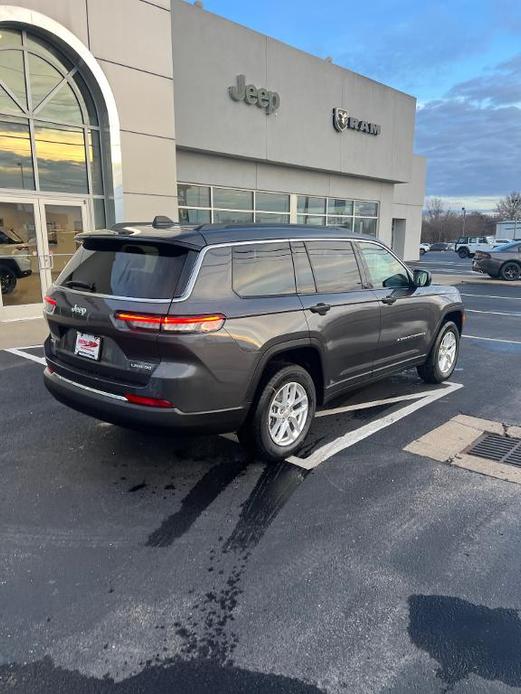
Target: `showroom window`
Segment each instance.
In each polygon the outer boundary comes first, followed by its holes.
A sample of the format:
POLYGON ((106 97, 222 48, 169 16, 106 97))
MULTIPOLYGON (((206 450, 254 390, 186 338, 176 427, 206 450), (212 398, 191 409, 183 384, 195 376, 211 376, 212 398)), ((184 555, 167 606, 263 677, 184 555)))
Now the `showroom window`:
POLYGON ((100 123, 94 101, 87 86, 80 73, 81 66, 72 62, 49 43, 25 31, 2 28, 0 35, 0 188, 78 194, 90 198, 95 214, 96 227, 105 227, 106 209, 102 168, 102 148, 100 123))
POLYGON ((377 232, 378 212, 378 203, 372 201, 368 202, 349 199, 317 197, 300 195, 297 198, 297 222, 301 224, 339 226, 355 232, 376 236, 377 232))
POLYGON ((326 225, 343 227, 350 231, 376 236, 378 221, 378 202, 262 191, 185 183, 180 183, 178 187, 179 213, 181 222, 193 224, 216 223, 249 223, 253 222, 283 224, 294 222, 301 224, 322 226, 326 225))
POLYGON ((290 223, 290 194, 267 192, 212 186, 205 186, 183 183, 178 185, 179 214, 181 223, 201 224, 206 223, 250 223, 255 222, 285 224, 290 223))

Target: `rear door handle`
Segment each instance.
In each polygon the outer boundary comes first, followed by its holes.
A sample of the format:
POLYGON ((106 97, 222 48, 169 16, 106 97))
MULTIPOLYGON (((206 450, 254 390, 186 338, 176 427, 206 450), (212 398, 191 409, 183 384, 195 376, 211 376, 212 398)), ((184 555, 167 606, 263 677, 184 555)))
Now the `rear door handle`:
POLYGON ((319 303, 315 305, 310 307, 309 310, 314 313, 321 314, 319 315, 324 315, 329 311, 331 307, 329 304, 323 303, 319 303))
POLYGON ((397 299, 393 297, 389 296, 390 297, 385 297, 381 299, 381 302, 388 305, 391 305, 395 303, 397 299))

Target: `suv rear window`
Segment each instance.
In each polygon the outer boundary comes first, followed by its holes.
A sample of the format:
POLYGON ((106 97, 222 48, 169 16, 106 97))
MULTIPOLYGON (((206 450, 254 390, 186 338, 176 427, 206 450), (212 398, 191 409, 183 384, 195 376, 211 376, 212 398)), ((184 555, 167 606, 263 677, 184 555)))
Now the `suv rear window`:
POLYGON ((197 254, 181 246, 149 242, 123 242, 119 240, 93 239, 86 239, 57 279, 56 285, 108 295, 135 298, 158 299, 169 299, 180 295, 186 283, 187 266, 192 266, 192 262, 187 262, 189 256, 197 254))

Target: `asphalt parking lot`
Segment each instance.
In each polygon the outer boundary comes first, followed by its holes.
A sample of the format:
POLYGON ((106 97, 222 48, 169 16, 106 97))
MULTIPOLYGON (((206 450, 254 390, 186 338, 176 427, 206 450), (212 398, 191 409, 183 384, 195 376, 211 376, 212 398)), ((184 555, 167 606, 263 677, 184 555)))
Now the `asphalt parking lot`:
POLYGON ((357 392, 317 418, 308 445, 296 460, 271 466, 248 458, 234 440, 222 437, 181 438, 138 433, 101 423, 65 408, 50 397, 42 385, 41 347, 0 353, 2 444, 1 450, 0 599, 1 610, 0 691, 18 694, 263 692, 300 693, 508 692, 521 689, 521 532, 521 486, 403 451, 406 445, 460 413, 508 424, 521 425, 521 287, 472 283, 471 263, 446 252, 422 257, 421 266, 470 279, 460 287, 468 312, 460 360, 449 385, 427 387, 412 371, 357 392))

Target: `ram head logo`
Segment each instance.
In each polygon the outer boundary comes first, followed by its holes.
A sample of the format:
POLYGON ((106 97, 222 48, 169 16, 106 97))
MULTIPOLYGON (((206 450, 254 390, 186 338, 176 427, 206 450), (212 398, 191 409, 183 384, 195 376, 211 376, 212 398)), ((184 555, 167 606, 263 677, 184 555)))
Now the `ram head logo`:
POLYGON ((348 111, 341 108, 335 107, 333 110, 333 124, 336 130, 340 132, 344 131, 348 127, 349 115, 348 111))

